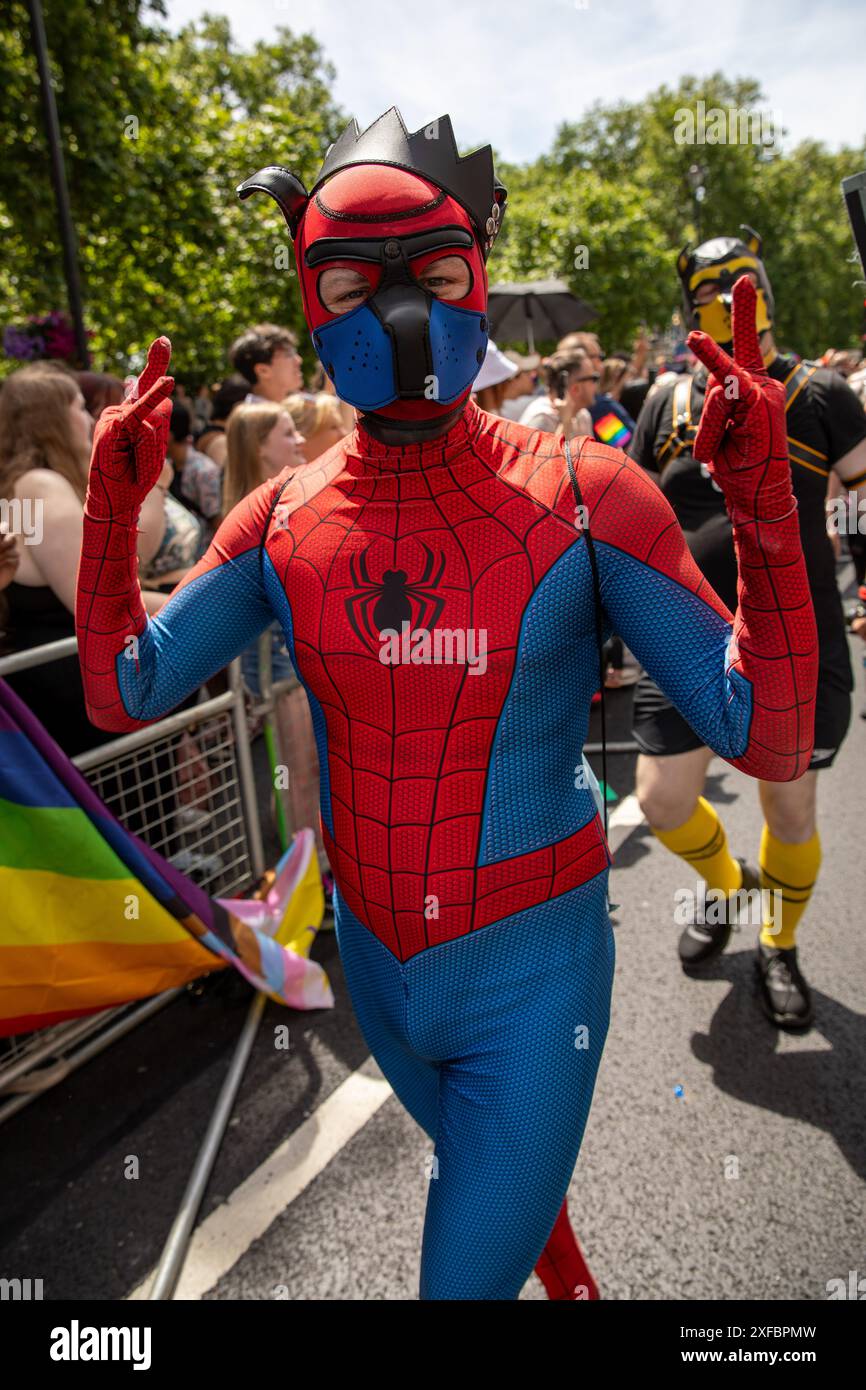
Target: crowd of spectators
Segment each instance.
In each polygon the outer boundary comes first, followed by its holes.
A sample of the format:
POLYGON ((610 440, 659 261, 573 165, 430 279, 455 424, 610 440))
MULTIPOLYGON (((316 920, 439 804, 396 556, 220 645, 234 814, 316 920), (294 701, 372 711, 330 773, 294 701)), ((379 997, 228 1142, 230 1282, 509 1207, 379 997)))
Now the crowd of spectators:
MULTIPOLYGON (((229 374, 217 386, 176 384, 164 470, 143 506, 139 525, 138 558, 145 606, 152 615, 208 547, 222 519, 242 497, 287 466, 309 466, 354 427, 354 410, 335 396, 333 385, 319 365, 306 386, 297 341, 290 329, 264 322, 242 331, 228 350, 229 374)), ((17 522, 18 544, 0 540, 0 652, 24 650, 73 634, 75 586, 92 431, 103 410, 124 401, 124 383, 103 371, 74 372, 57 362, 37 362, 11 373, 0 388, 0 497, 17 522), (40 539, 25 534, 28 520, 39 517, 40 539)), ((501 349, 492 340, 473 389, 480 408, 533 428, 574 436, 591 435, 605 443, 626 449, 645 401, 664 384, 698 365, 683 343, 667 355, 652 355, 649 341, 641 336, 629 351, 606 354, 595 332, 567 333, 548 356, 501 349)), ((75 657, 13 676, 13 684, 71 756, 107 738, 87 721, 75 657)), ((855 351, 827 349, 820 362, 843 375, 866 407, 866 362, 855 351)), ((291 667, 280 629, 272 632, 272 673, 275 680, 290 674, 291 667)), ((243 674, 253 696, 261 692, 255 650, 243 657, 243 674)))

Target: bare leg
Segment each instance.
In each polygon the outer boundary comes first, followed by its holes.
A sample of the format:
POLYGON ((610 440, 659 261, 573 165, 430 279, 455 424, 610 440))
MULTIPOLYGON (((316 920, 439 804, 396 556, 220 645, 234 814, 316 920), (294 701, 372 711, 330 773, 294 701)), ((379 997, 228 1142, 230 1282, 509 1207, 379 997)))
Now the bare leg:
POLYGON ((711 749, 701 747, 684 753, 661 757, 640 754, 637 761, 636 778, 636 792, 640 806, 653 831, 671 831, 683 825, 693 813, 704 786, 707 770, 714 755, 711 749))

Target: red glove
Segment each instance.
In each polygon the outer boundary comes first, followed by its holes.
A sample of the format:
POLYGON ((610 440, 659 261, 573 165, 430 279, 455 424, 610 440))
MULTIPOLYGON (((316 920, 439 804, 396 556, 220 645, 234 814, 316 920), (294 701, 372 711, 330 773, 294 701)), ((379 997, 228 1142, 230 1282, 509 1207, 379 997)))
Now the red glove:
POLYGON ((704 463, 723 491, 733 521, 742 524, 757 520, 772 521, 790 513, 797 506, 793 497, 787 442, 784 387, 769 376, 763 364, 756 327, 756 291, 745 275, 734 283, 732 312, 734 360, 705 333, 697 331, 688 334, 688 345, 714 378, 709 385, 693 449, 694 458, 704 463))
POLYGON ((106 408, 96 426, 84 512, 81 554, 77 580, 75 621, 88 716, 98 728, 125 730, 140 726, 124 710, 118 689, 114 662, 129 635, 140 636, 148 624, 139 586, 136 533, 141 504, 158 479, 165 462, 174 380, 162 374, 170 359, 170 341, 163 336, 151 344, 146 365, 129 398, 122 405, 106 408))
POLYGON ((749 774, 773 781, 795 780, 806 771, 814 743, 814 712, 818 665, 817 632, 788 460, 784 388, 764 370, 755 323, 755 288, 742 276, 733 287, 734 361, 714 342, 701 332, 689 334, 688 344, 714 377, 708 389, 692 453, 707 466, 722 489, 731 520, 738 571, 738 605, 728 652, 729 668, 752 685, 753 703, 747 751, 731 762, 749 774))
POLYGON ((165 463, 174 379, 163 374, 170 361, 171 347, 169 339, 163 335, 151 344, 146 365, 136 383, 131 396, 122 405, 109 407, 100 416, 95 429, 85 510, 92 518, 135 525, 144 499, 156 484, 165 463))

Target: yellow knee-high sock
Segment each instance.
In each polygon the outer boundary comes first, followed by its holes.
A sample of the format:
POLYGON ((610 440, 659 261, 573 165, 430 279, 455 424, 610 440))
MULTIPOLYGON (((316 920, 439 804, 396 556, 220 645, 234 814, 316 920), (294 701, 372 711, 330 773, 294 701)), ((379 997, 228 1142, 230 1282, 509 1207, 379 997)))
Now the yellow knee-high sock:
POLYGON ((805 843, 791 844, 776 839, 765 822, 762 833, 759 861, 762 888, 781 895, 780 911, 773 910, 779 902, 779 897, 765 902, 761 940, 766 946, 787 949, 795 945, 796 927, 809 901, 817 876, 821 860, 820 838, 817 831, 805 843))
POLYGON ((704 797, 699 797, 695 810, 685 823, 671 831, 653 830, 656 837, 671 851, 687 861, 705 879, 708 886, 726 893, 734 892, 742 886, 742 866, 730 855, 724 828, 715 810, 704 797))

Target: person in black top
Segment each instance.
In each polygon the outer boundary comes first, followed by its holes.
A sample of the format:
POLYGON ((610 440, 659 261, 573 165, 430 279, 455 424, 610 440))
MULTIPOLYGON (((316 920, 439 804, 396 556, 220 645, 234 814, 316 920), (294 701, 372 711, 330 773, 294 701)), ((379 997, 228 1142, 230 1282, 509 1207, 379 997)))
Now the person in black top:
POLYGON ((215 392, 211 417, 204 427, 194 438, 195 449, 209 457, 222 468, 227 458, 226 430, 229 417, 235 406, 243 402, 249 393, 249 383, 239 375, 233 375, 222 382, 215 392))
MULTIPOLYGON (((744 226, 744 239, 720 236, 677 258, 683 289, 686 330, 700 327, 724 347, 731 339, 731 289, 740 276, 749 275, 757 289, 756 325, 768 374, 785 385, 789 453, 803 547, 819 634, 820 660, 812 759, 807 772, 795 782, 758 782, 765 820, 759 855, 760 877, 730 854, 722 822, 702 793, 712 753, 646 675, 635 688, 633 732, 639 748, 636 791, 653 833, 723 894, 762 887, 763 919, 756 959, 762 1003, 777 1027, 808 1028, 813 1016, 810 991, 797 962, 795 931, 813 889, 822 854, 816 823, 816 772, 831 765, 849 726, 853 683, 842 604, 835 578, 835 558, 826 527, 825 501, 831 469, 846 488, 866 494, 866 414, 854 393, 839 374, 777 352, 772 333, 774 303, 757 233, 744 226)), ((627 453, 653 475, 674 509, 696 564, 733 613, 737 600, 737 568, 730 523, 722 494, 691 452, 707 384, 704 370, 661 388, 645 405, 627 453)), ((713 959, 729 942, 731 913, 722 911, 720 923, 688 923, 680 938, 679 955, 686 970, 713 959)))

